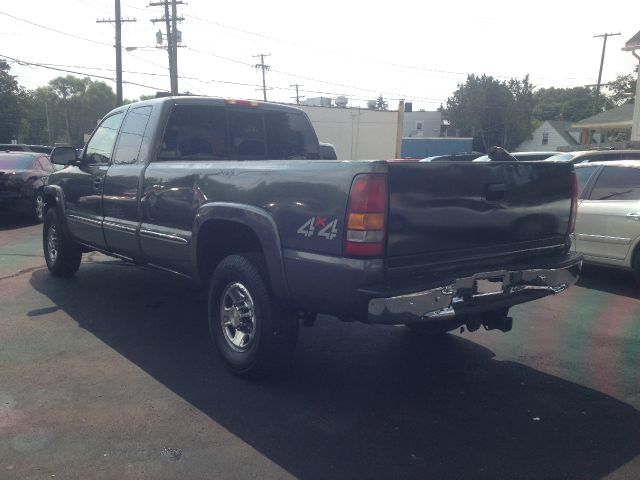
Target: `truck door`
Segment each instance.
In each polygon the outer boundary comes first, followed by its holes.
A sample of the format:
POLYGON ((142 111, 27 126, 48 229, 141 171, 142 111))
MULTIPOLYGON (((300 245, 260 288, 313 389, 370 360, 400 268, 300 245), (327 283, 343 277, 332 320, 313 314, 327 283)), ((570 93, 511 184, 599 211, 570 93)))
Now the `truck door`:
POLYGON ((588 256, 619 260, 625 259, 630 252, 630 247, 640 234, 640 169, 631 167, 605 166, 602 172, 598 177, 590 194, 580 205, 576 224, 577 242, 577 250, 588 256))
POLYGON ((64 186, 68 225, 73 236, 83 242, 99 248, 105 248, 105 243, 102 226, 103 219, 102 200, 103 181, 110 163, 116 138, 124 117, 124 109, 114 113, 103 120, 94 132, 85 149, 80 166, 71 170, 64 186))
POLYGON ((135 260, 141 255, 137 235, 140 218, 139 210, 140 186, 141 176, 145 166, 144 162, 143 145, 148 146, 149 140, 146 130, 153 107, 148 105, 130 109, 121 127, 111 163, 104 181, 103 198, 104 226, 104 234, 107 248, 111 251, 135 260))

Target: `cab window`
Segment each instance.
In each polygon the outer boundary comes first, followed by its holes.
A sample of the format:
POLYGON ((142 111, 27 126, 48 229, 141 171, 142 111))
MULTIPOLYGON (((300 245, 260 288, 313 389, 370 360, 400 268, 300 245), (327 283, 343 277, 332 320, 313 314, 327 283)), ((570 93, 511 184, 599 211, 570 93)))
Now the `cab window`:
POLYGON ((118 112, 105 119, 97 128, 85 149, 84 162, 91 165, 98 164, 107 164, 110 162, 114 146, 119 129, 123 119, 123 112, 118 112))
POLYGON ((132 108, 127 115, 122 126, 117 145, 113 159, 113 164, 134 164, 138 161, 138 157, 147 125, 152 110, 152 106, 144 106, 142 107, 132 108))

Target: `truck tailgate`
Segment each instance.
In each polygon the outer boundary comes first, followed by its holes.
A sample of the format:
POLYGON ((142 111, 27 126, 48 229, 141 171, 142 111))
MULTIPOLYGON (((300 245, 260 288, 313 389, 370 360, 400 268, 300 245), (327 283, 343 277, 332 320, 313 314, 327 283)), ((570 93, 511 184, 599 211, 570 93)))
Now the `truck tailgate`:
POLYGON ((557 163, 533 162, 459 162, 417 163, 389 163, 389 226, 387 252, 389 266, 443 263, 514 254, 526 254, 564 246, 570 217, 573 177, 571 165, 557 163))

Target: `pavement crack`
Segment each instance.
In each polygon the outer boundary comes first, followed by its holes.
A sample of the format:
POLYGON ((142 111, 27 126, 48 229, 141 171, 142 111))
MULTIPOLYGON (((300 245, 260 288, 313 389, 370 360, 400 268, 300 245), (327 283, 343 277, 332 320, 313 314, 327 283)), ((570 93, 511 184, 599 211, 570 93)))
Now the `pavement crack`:
POLYGON ((42 265, 39 265, 39 266, 32 267, 21 270, 13 274, 1 277, 0 276, 0 281, 13 278, 42 269, 46 266, 42 265))

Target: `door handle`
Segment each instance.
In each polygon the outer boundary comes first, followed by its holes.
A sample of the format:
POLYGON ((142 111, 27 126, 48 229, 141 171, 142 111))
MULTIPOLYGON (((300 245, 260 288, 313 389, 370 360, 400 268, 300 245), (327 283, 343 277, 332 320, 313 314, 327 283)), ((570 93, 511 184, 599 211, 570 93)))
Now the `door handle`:
POLYGON ((636 221, 640 221, 640 213, 636 212, 632 212, 634 213, 630 213, 626 214, 626 217, 636 221))
POLYGON ((98 177, 99 178, 94 178, 93 182, 93 186, 95 190, 100 191, 102 183, 102 179, 98 177))

